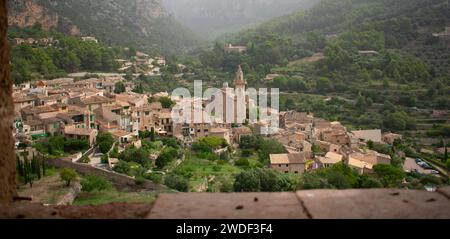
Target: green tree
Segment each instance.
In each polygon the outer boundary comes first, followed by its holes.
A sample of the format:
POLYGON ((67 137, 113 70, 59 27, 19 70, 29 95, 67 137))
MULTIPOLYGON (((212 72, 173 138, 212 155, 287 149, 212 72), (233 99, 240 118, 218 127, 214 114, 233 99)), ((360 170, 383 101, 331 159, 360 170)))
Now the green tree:
POLYGON ((120 160, 119 161, 113 168, 114 171, 118 173, 129 175, 130 171, 131 171, 131 167, 130 166, 127 162, 120 160))
POLYGON ((96 142, 99 148, 100 152, 104 154, 108 153, 115 141, 111 133, 106 133, 102 132, 97 135, 96 142))
POLYGON ((258 153, 260 162, 266 165, 269 163, 270 154, 279 154, 286 153, 286 151, 283 145, 276 140, 271 139, 267 139, 262 141, 259 147, 259 149, 258 153))
POLYGON ((120 94, 126 91, 125 86, 123 83, 124 82, 118 82, 115 84, 114 93, 119 94, 120 94))
POLYGON ((164 180, 165 185, 166 185, 171 188, 175 189, 181 192, 187 192, 189 189, 189 183, 187 179, 183 177, 178 175, 174 175, 170 174, 171 175, 167 175, 164 180))
POLYGON ((77 176, 78 177, 77 173, 73 170, 71 169, 66 168, 62 169, 60 173, 60 177, 61 181, 67 182, 66 183, 66 185, 69 187, 72 181, 76 180, 77 176))
POLYGON ((389 165, 380 164, 373 167, 373 170, 377 175, 378 176, 385 187, 395 187, 401 184, 401 183, 405 177, 405 174, 401 168, 393 167, 395 166, 389 165))
POLYGON ((316 82, 316 87, 317 91, 322 93, 329 92, 331 89, 332 91, 332 81, 325 77, 320 77, 316 82))
POLYGON ((259 192, 261 188, 261 185, 259 177, 257 172, 253 170, 248 170, 250 171, 244 171, 238 175, 236 177, 234 184, 234 191, 237 192, 259 192))
POLYGON ((175 101, 174 103, 169 97, 160 97, 158 100, 161 104, 163 108, 167 109, 171 108, 175 105, 175 101))

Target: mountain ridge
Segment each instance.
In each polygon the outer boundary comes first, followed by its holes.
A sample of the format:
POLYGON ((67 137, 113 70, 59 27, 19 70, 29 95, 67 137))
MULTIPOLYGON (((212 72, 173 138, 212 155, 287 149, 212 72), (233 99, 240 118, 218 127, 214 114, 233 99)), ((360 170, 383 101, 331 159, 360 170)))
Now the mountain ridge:
POLYGON ((175 20, 164 8, 160 0, 107 0, 103 1, 81 0, 66 0, 62 1, 46 0, 12 0, 9 5, 10 13, 10 25, 16 25, 20 27, 24 27, 39 23, 46 29, 54 28, 67 34, 74 35, 91 35, 111 45, 130 46, 151 52, 161 52, 167 54, 187 51, 199 41, 193 33, 175 20))

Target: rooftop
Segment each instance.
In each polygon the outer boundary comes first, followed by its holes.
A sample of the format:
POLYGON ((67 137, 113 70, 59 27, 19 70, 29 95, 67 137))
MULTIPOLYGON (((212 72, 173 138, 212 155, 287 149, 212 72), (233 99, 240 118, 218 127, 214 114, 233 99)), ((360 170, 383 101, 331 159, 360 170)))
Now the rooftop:
POLYGON ((292 153, 290 154, 271 154, 270 156, 270 160, 271 164, 299 164, 304 163, 306 162, 306 158, 305 154, 301 153, 292 153))

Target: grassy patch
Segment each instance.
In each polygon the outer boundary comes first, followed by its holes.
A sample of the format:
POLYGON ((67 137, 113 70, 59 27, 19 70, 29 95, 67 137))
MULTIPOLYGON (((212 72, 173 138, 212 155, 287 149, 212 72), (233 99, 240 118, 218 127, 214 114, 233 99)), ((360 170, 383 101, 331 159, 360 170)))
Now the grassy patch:
POLYGON ((188 158, 181 165, 180 164, 174 172, 181 175, 189 179, 189 185, 190 191, 199 191, 200 186, 205 183, 205 179, 210 180, 208 184, 210 188, 213 184, 215 189, 208 189, 214 191, 225 181, 231 182, 234 180, 234 176, 240 173, 242 169, 231 164, 227 162, 219 161, 212 161, 198 158, 193 156, 188 158))
POLYGON ((32 189, 29 184, 25 185, 20 185, 18 189, 19 196, 25 196, 33 198, 33 202, 45 204, 56 204, 60 198, 68 193, 71 187, 66 187, 64 182, 59 179, 59 175, 56 170, 47 170, 46 174, 47 176, 38 180, 33 183, 32 189))
POLYGON ((157 197, 158 194, 154 192, 120 192, 113 189, 107 191, 85 192, 81 192, 74 201, 74 205, 98 205, 111 203, 116 202, 139 203, 153 203, 157 197))

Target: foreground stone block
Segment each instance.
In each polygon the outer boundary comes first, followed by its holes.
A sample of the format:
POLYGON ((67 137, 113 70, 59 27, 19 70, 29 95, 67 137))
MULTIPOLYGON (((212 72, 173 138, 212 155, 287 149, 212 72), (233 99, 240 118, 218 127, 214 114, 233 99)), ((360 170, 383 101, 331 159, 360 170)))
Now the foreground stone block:
POLYGON ((450 218, 450 199, 439 193, 432 193, 424 191, 385 189, 373 189, 369 190, 346 190, 342 191, 336 190, 318 190, 304 191, 296 192, 299 198, 312 217, 315 219, 410 219, 432 219, 441 218, 446 219, 450 218))
POLYGON ((0 204, 0 219, 142 219, 147 216, 152 206, 151 204, 140 204, 116 203, 94 206, 45 206, 34 203, 27 203, 0 204))
POLYGON ((178 194, 162 194, 157 200, 148 217, 151 219, 306 219, 307 217, 295 193, 216 193, 212 194, 204 193, 180 193, 178 194))
POLYGON ((447 187, 443 188, 439 188, 438 191, 439 193, 445 196, 449 199, 450 199, 450 187, 447 187))

